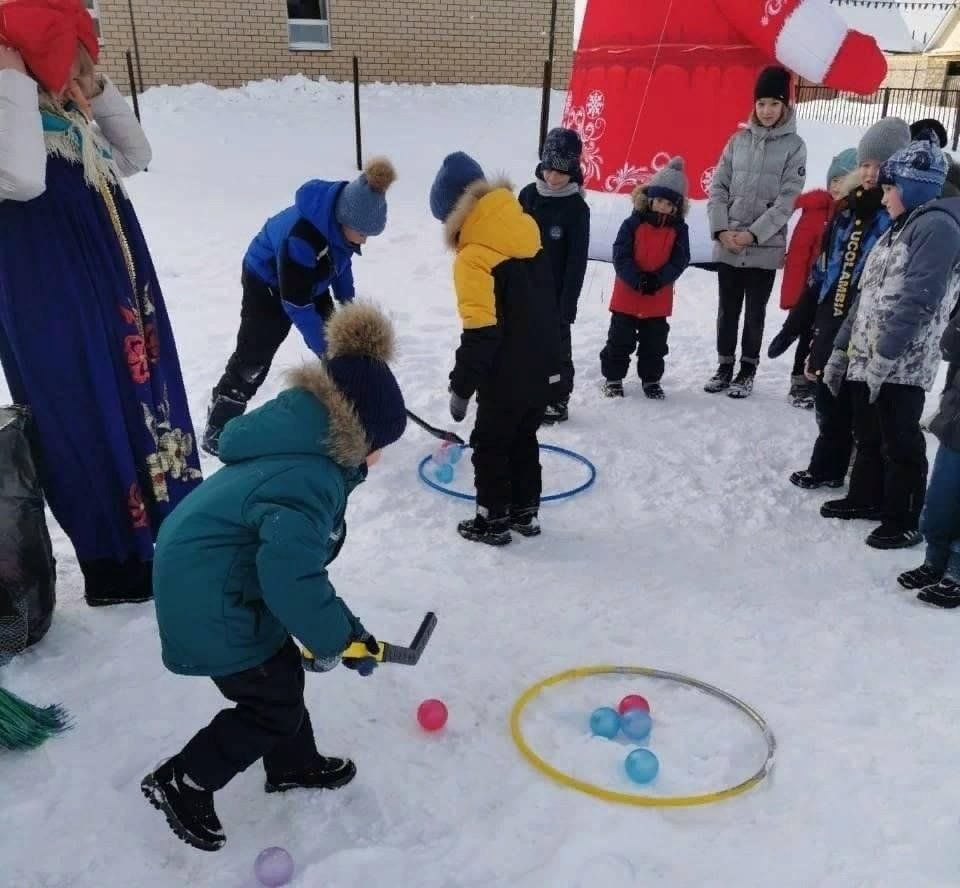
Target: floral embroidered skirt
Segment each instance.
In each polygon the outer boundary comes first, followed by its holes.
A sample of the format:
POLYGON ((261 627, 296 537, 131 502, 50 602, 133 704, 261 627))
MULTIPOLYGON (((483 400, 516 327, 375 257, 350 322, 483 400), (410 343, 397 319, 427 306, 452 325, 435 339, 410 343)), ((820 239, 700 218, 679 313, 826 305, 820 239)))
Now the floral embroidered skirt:
POLYGON ((117 188, 100 191, 86 184, 81 166, 53 156, 47 160, 47 193, 30 202, 0 201, 0 362, 15 402, 31 406, 36 421, 41 477, 51 510, 75 546, 78 559, 151 560, 153 543, 164 517, 201 481, 199 462, 175 342, 147 246, 131 203, 117 188))

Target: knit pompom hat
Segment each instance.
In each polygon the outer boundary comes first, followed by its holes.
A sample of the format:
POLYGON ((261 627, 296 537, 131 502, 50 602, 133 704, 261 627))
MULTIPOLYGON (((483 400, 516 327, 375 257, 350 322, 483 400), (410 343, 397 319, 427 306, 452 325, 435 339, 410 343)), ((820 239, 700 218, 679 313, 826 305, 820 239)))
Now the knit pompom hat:
POLYGON ((368 237, 380 235, 386 227, 387 213, 386 192, 396 178, 395 170, 390 161, 384 158, 376 158, 369 161, 361 175, 344 187, 339 195, 335 209, 336 220, 343 226, 348 227, 368 237))
POLYGON ((879 181, 881 185, 895 186, 900 192, 904 208, 909 212, 929 201, 940 197, 947 175, 947 159, 937 144, 926 141, 917 141, 895 154, 881 166, 879 181))
POLYGON ((659 197, 668 200, 678 208, 681 208, 687 196, 688 186, 687 178, 684 172, 684 161, 682 157, 675 156, 649 180, 646 186, 646 195, 651 199, 659 197))

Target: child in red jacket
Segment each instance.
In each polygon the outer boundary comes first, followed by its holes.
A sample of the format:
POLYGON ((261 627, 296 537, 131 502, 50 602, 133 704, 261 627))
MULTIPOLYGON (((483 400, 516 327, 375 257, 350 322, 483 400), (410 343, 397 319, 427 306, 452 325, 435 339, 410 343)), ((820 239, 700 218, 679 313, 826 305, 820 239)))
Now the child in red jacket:
POLYGON ((669 330, 667 319, 672 314, 673 286, 690 261, 688 228, 683 218, 687 208, 687 181, 682 157, 675 157, 646 184, 637 188, 632 195, 634 211, 622 224, 613 247, 616 281, 610 303, 611 319, 607 342, 600 355, 602 373, 605 379, 603 390, 606 397, 623 397, 623 381, 629 367, 631 354, 636 350, 637 368, 645 396, 660 401, 665 397, 661 384, 669 330))
MULTIPOLYGON (((786 255, 781 288, 780 307, 785 310, 793 309, 799 301, 812 268, 821 250, 822 237, 833 215, 836 205, 845 195, 845 180, 857 167, 856 149, 848 148, 832 159, 827 176, 828 190, 817 189, 803 194, 796 201, 795 208, 802 213, 791 237, 786 255)), ((814 406, 815 385, 804 376, 804 367, 809 350, 809 337, 801 336, 798 341, 791 378, 791 385, 788 397, 794 407, 810 409, 814 406)))

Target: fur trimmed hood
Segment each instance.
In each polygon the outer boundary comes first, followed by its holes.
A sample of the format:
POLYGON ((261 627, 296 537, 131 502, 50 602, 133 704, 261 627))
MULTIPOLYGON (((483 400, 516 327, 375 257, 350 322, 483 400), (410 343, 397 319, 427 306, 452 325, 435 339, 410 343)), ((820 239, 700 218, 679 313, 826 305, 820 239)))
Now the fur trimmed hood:
MULTIPOLYGON (((631 201, 635 211, 642 213, 650 209, 650 201, 647 195, 647 185, 640 185, 635 188, 631 194, 631 201)), ((682 219, 686 217, 689 211, 689 200, 684 197, 679 216, 682 219)))
POLYGON ((505 189, 513 194, 514 186, 508 179, 503 177, 493 180, 479 179, 470 184, 454 206, 453 210, 443 223, 445 243, 452 250, 457 250, 459 243, 460 233, 470 215, 482 199, 498 189, 505 189))

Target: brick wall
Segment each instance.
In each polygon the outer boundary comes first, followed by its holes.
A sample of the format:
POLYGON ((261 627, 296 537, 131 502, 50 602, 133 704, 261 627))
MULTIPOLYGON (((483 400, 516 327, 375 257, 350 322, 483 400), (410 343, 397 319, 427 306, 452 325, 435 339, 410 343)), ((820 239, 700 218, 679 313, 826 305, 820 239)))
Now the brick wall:
MULTIPOLYGON (((202 82, 221 87, 237 86, 252 80, 302 73, 313 76, 321 74, 339 82, 351 79, 352 55, 359 55, 362 81, 430 83, 503 83, 532 86, 540 84, 547 51, 550 10, 549 0, 486 0, 482 2, 431 0, 330 0, 331 51, 290 51, 288 44, 285 0, 242 0, 234 4, 204 0, 133 0, 145 86, 202 82)), ((127 0, 98 0, 103 45, 101 63, 117 84, 127 84, 124 52, 133 47, 127 0)), ((572 59, 573 0, 559 0, 555 49, 554 86, 565 88, 572 59)))

